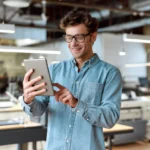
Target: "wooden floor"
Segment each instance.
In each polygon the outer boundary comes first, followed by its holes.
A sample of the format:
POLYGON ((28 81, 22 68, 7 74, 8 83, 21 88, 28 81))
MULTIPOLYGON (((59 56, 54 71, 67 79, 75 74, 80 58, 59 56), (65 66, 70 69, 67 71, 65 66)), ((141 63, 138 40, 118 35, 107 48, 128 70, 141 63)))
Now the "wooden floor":
POLYGON ((113 146, 113 149, 111 150, 150 150, 150 142, 135 142, 137 143, 128 144, 117 146, 113 146))

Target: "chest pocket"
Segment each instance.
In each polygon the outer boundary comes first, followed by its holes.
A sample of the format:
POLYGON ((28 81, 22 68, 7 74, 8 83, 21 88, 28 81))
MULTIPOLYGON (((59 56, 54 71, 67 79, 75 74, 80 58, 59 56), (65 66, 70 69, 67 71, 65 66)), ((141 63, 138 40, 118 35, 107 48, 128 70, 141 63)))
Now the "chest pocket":
POLYGON ((80 99, 85 102, 88 103, 96 105, 100 105, 101 103, 102 94, 103 88, 103 84, 95 82, 85 82, 81 87, 80 85, 79 95, 79 99, 80 99))

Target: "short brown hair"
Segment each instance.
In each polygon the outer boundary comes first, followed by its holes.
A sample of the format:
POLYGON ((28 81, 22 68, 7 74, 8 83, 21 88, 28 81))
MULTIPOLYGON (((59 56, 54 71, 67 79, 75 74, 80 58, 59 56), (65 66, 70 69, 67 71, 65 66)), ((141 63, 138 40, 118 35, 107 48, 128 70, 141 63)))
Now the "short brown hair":
POLYGON ((61 19, 60 24, 60 28, 65 30, 67 27, 76 25, 80 24, 84 24, 86 27, 88 31, 88 32, 92 33, 96 31, 97 31, 98 25, 99 25, 97 19, 93 17, 87 12, 80 10, 73 10, 69 12, 61 19))

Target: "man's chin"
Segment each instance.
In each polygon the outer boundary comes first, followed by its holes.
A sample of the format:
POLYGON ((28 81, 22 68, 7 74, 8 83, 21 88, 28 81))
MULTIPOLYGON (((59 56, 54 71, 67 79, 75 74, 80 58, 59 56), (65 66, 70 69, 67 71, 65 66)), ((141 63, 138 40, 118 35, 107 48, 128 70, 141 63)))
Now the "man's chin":
POLYGON ((73 55, 74 58, 77 59, 81 58, 81 56, 79 55, 73 55))
POLYGON ((81 55, 79 54, 72 53, 73 57, 76 59, 81 57, 81 55))

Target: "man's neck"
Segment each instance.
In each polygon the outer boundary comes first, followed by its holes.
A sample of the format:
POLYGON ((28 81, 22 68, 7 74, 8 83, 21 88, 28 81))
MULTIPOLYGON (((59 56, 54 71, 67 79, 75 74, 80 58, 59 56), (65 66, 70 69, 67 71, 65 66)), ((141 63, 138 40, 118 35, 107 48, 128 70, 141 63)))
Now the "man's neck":
POLYGON ((89 60, 94 54, 93 52, 92 54, 87 57, 88 58, 82 59, 83 58, 76 59, 77 66, 79 70, 81 69, 85 61, 89 60))

